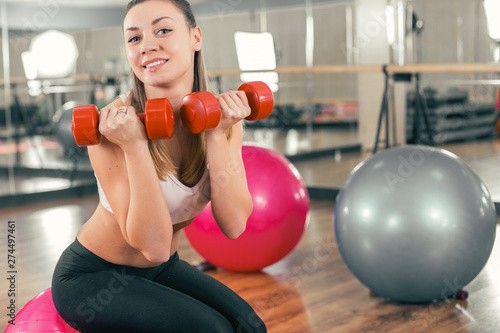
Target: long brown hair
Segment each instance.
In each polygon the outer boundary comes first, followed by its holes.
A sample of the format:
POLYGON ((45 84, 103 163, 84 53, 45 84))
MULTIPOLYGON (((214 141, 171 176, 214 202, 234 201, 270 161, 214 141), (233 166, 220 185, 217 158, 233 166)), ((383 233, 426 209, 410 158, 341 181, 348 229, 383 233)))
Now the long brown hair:
MULTIPOLYGON (((205 134, 189 134, 186 148, 182 150, 182 164, 178 166, 174 165, 165 147, 160 141, 148 139, 148 145, 156 170, 159 179, 165 180, 168 174, 176 173, 179 180, 185 184, 192 186, 201 178, 207 167, 206 147, 205 134)), ((208 90, 208 83, 203 56, 201 51, 196 51, 194 58, 194 76, 192 92, 208 90)), ((137 77, 132 70, 131 75, 133 83, 133 88, 129 98, 130 105, 134 107, 138 112, 142 112, 147 99, 143 83, 137 77)), ((183 12, 189 27, 193 28, 198 27, 189 2, 184 0, 163 0, 170 2, 183 12)), ((127 12, 136 5, 149 0, 132 0, 127 6, 127 12)))

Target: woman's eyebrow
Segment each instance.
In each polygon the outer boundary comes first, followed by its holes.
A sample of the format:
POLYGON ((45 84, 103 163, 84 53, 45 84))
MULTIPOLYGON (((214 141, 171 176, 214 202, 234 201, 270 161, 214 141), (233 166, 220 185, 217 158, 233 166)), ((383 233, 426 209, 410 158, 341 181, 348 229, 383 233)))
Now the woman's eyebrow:
MULTIPOLYGON (((176 21, 173 18, 166 16, 162 17, 160 17, 152 21, 152 25, 155 25, 161 21, 165 19, 170 19, 168 20, 176 21)), ((124 30, 126 31, 136 31, 140 29, 137 27, 129 27, 124 30)))
POLYGON ((162 20, 167 19, 174 21, 176 21, 173 18, 166 16, 158 18, 154 20, 153 19, 152 25, 154 25, 158 23, 162 20))

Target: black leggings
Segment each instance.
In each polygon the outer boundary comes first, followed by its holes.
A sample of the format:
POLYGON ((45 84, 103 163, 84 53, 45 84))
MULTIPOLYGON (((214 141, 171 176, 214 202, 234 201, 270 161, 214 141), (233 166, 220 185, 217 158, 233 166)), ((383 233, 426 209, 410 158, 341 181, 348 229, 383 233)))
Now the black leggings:
POLYGON ((187 262, 180 260, 177 252, 166 262, 154 268, 140 268, 118 265, 108 262, 91 252, 76 240, 63 253, 55 269, 52 284, 52 294, 55 306, 63 319, 76 329, 82 332, 98 333, 103 332, 107 333, 118 332, 122 333, 159 332, 165 333, 176 332, 188 333, 203 332, 267 332, 265 324, 245 301, 230 289, 215 279, 191 266, 187 262))

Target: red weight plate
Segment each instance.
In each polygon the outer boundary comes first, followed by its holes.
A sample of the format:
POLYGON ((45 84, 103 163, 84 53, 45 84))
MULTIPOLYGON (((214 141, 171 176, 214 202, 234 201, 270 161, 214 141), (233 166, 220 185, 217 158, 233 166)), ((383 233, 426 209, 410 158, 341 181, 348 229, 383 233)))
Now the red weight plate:
POLYGON ((148 136, 151 140, 155 140, 167 138, 171 138, 173 134, 175 122, 174 113, 173 109, 167 98, 160 98, 158 99, 151 99, 146 102, 144 116, 144 122, 148 136))
POLYGON ((220 123, 221 112, 219 103, 215 96, 209 92, 205 91, 197 92, 186 95, 183 100, 181 106, 181 118, 184 125, 190 132, 197 134, 215 128, 220 123))
POLYGON ((252 121, 264 119, 270 116, 272 112, 274 105, 274 97, 272 91, 266 83, 259 81, 245 83, 237 89, 246 92, 247 97, 251 110, 251 115, 244 119, 252 121))
POLYGON ((81 106, 77 106, 73 109, 72 124, 72 129, 75 139, 76 143, 81 146, 97 145, 100 141, 100 134, 98 131, 98 127, 99 115, 97 107, 94 105, 85 105, 81 106))

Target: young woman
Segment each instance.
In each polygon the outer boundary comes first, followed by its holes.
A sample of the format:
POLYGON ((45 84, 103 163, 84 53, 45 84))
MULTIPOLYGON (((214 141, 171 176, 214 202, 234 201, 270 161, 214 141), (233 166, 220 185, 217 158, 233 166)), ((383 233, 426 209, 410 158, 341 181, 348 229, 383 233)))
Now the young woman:
POLYGON ((248 304, 227 287, 178 258, 177 251, 180 230, 191 222, 210 200, 214 217, 223 233, 230 238, 236 238, 244 231, 252 206, 241 156, 242 138, 242 119, 251 114, 244 92, 230 91, 217 96, 222 110, 221 121, 217 128, 197 136, 188 132, 180 122, 179 109, 182 98, 189 93, 207 89, 201 50, 202 38, 188 2, 183 0, 135 0, 129 3, 123 25, 127 56, 133 71, 134 87, 130 94, 101 110, 99 130, 103 137, 99 145, 89 147, 89 154, 98 182, 100 202, 94 214, 80 230, 75 241, 63 253, 55 269, 52 287, 54 303, 62 318, 81 332, 164 332, 266 332, 265 325, 248 304), (148 140, 144 126, 135 113, 142 112, 146 99, 167 97, 175 110, 176 122, 173 138, 154 141, 148 140))

